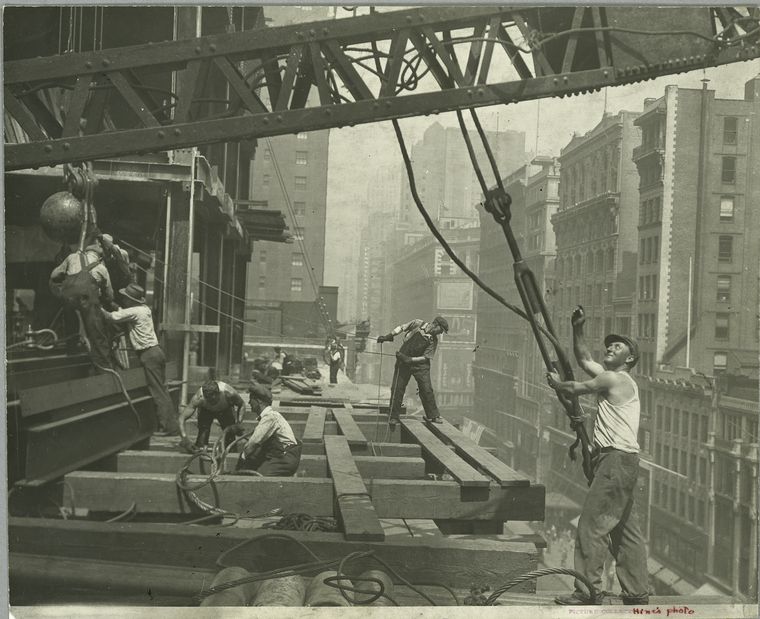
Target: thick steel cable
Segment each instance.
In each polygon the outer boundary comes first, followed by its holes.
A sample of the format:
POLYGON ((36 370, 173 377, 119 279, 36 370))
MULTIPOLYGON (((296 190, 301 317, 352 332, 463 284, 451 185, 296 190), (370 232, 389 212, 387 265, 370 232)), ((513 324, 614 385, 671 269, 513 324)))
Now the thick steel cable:
POLYGON ((511 588, 523 582, 537 578, 550 575, 561 574, 572 576, 584 584, 588 590, 590 598, 594 598, 599 594, 590 581, 582 574, 570 568, 546 568, 539 570, 531 571, 514 579, 502 587, 495 590, 486 600, 485 605, 493 605, 501 595, 511 588))

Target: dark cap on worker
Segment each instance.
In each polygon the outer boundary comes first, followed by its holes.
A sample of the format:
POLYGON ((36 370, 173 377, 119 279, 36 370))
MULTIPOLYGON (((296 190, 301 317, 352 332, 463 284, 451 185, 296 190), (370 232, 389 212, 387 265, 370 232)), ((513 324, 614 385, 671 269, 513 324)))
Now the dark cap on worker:
POLYGON ((270 390, 266 387, 260 384, 253 382, 249 387, 249 395, 259 401, 267 403, 270 406, 272 402, 272 395, 270 390))
POLYGON ((635 366, 639 359, 640 354, 638 345, 636 341, 630 337, 625 335, 610 334, 605 337, 604 343, 606 347, 615 342, 621 342, 627 345, 630 351, 630 355, 634 357, 634 361, 630 365, 631 368, 635 366))
POLYGON ((202 393, 204 398, 212 398, 217 396, 220 392, 219 383, 215 380, 209 380, 202 385, 202 393))
POLYGON ((433 319, 432 323, 437 325, 440 326, 444 333, 448 333, 449 327, 447 320, 441 316, 437 316, 433 319))

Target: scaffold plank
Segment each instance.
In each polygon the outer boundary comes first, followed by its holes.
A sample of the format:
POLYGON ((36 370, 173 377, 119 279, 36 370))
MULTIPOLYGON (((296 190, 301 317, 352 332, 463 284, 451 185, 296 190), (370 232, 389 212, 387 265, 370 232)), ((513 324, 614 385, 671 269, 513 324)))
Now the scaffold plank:
POLYGON ((349 411, 336 408, 329 411, 337 423, 341 434, 345 437, 349 445, 367 445, 367 440, 349 411))
POLYGON ((324 438, 325 447, 328 465, 333 482, 339 517, 346 540, 373 540, 380 541, 385 539, 383 528, 373 505, 371 496, 366 487, 360 475, 353 457, 350 451, 347 439, 343 436, 329 436, 324 438))
POLYGON ((415 441, 419 443, 427 457, 444 468, 462 486, 490 486, 491 480, 477 471, 435 436, 419 421, 411 419, 402 419, 401 424, 403 429, 410 434, 415 441))
POLYGON ((303 443, 321 443, 324 435, 325 425, 326 409, 320 407, 312 406, 310 410, 308 418, 301 439, 303 443))

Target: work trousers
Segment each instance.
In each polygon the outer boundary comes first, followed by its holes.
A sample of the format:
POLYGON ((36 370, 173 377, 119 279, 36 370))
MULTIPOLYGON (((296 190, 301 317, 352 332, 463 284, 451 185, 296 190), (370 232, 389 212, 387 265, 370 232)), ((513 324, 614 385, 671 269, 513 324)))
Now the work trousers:
POLYGON ((150 393, 155 403, 158 421, 169 434, 179 434, 179 426, 177 414, 166 384, 166 359, 162 350, 159 346, 154 346, 138 352, 139 359, 144 369, 150 393))
POLYGON ((241 457, 238 461, 236 470, 255 470, 263 476, 293 476, 297 470, 300 464, 302 446, 299 440, 297 444, 289 446, 284 449, 273 449, 264 447, 261 451, 261 455, 257 457, 244 459, 241 457))
MULTIPOLYGON (((602 578, 604 565, 608 549, 616 561, 616 574, 621 586, 623 598, 645 598, 648 594, 648 578, 646 541, 640 530, 634 497, 639 467, 639 454, 607 449, 594 457, 594 478, 588 493, 578 522, 574 561, 575 570, 584 575, 598 591, 602 591, 602 578)), ((585 596, 585 586, 576 579, 575 590, 585 596)))
POLYGON ((425 413, 426 419, 433 419, 439 416, 439 412, 437 406, 430 376, 430 360, 427 359, 423 362, 407 364, 399 360, 396 361, 391 389, 391 418, 398 421, 405 391, 411 377, 414 376, 425 413))
MULTIPOLYGON (((233 408, 231 406, 216 412, 207 410, 203 407, 199 407, 197 424, 198 428, 198 432, 195 444, 198 447, 207 446, 211 428, 214 420, 217 420, 223 430, 237 422, 233 408)), ((225 447, 235 440, 235 434, 232 431, 225 436, 225 447)))
POLYGON ((330 384, 337 384, 337 379, 338 371, 340 367, 340 362, 335 363, 330 363, 330 384))
POLYGON ((90 352, 90 356, 94 363, 101 368, 113 369, 114 365, 111 343, 111 333, 102 313, 100 304, 92 301, 83 303, 77 308, 82 321, 82 325, 89 344, 90 352))

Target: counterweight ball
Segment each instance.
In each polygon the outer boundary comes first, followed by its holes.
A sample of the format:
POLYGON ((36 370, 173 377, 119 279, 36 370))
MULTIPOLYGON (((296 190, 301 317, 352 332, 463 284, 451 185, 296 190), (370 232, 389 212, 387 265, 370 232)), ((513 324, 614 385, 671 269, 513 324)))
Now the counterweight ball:
POLYGON ((60 191, 47 198, 40 209, 40 224, 45 234, 52 240, 67 243, 74 243, 78 241, 82 224, 84 219, 84 209, 81 201, 68 191, 60 191))

